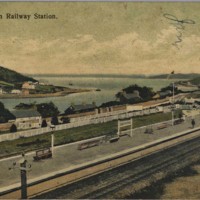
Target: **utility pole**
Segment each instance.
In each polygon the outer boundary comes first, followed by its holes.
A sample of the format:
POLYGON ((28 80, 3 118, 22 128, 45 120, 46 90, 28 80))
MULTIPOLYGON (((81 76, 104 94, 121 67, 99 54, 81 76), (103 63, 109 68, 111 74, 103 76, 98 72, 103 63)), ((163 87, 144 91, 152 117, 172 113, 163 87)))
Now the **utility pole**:
POLYGON ((54 132, 53 132, 55 128, 55 125, 52 125, 50 126, 52 130, 51 135, 51 146, 52 158, 54 155, 54 132))
POLYGON ((27 178, 26 169, 26 165, 27 161, 26 160, 22 163, 20 163, 20 167, 21 181, 21 198, 23 199, 27 199, 27 178))
MULTIPOLYGON (((19 162, 20 175, 21 179, 21 199, 27 199, 27 172, 31 167, 31 166, 25 158, 25 154, 23 152, 22 154, 22 158, 19 162)), ((16 165, 16 162, 14 162, 12 167, 9 168, 9 170, 13 169, 17 167, 18 168, 16 165)))

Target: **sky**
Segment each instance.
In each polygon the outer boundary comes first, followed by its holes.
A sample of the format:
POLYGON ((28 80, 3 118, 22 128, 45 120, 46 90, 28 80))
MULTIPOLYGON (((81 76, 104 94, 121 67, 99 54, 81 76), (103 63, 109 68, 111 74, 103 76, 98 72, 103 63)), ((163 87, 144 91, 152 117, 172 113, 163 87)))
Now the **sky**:
POLYGON ((174 70, 177 73, 200 73, 200 2, 110 2, 0 2, 0 65, 19 72, 29 74, 49 74, 53 73, 60 74, 152 74, 169 73, 174 70), (30 20, 24 19, 6 19, 6 13, 13 14, 22 14, 31 15, 30 20), (57 19, 34 19, 34 13, 43 14, 55 15, 57 19))

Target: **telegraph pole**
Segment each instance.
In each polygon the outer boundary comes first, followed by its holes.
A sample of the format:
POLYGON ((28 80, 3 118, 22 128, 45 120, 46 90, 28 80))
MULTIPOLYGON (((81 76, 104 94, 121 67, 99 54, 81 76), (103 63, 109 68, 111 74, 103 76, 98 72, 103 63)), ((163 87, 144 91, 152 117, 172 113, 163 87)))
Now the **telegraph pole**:
POLYGON ((21 198, 23 199, 27 199, 27 177, 26 168, 27 164, 26 166, 27 161, 25 159, 23 163, 20 163, 20 167, 21 181, 21 198))
MULTIPOLYGON (((27 199, 27 172, 31 167, 30 163, 29 165, 27 165, 28 163, 26 159, 25 160, 25 155, 26 154, 22 153, 22 158, 19 162, 20 165, 19 166, 20 171, 21 183, 21 199, 27 199)), ((9 170, 14 169, 16 166, 17 168, 16 163, 17 162, 14 162, 12 167, 9 168, 9 170)))
POLYGON ((50 126, 52 130, 51 135, 51 146, 52 158, 54 155, 54 132, 53 132, 55 128, 55 125, 52 125, 50 126))

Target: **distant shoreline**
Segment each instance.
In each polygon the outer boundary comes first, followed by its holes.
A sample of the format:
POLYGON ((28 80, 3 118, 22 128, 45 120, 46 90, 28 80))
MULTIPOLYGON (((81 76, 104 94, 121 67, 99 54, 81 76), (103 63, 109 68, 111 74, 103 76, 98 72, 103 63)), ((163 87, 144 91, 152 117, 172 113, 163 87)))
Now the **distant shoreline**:
POLYGON ((0 99, 11 99, 32 98, 42 98, 55 97, 64 96, 75 93, 89 92, 93 90, 87 89, 73 89, 65 88, 64 91, 57 92, 53 93, 37 94, 26 94, 28 95, 20 94, 0 94, 0 99))
MULTIPOLYGON (((97 78, 101 77, 106 78, 136 78, 153 79, 167 79, 167 78, 169 74, 26 74, 24 75, 37 78, 44 77, 87 77, 92 78, 90 77, 97 78)), ((200 74, 198 73, 185 73, 187 74, 181 73, 176 73, 171 76, 170 79, 192 79, 200 76, 200 74)))

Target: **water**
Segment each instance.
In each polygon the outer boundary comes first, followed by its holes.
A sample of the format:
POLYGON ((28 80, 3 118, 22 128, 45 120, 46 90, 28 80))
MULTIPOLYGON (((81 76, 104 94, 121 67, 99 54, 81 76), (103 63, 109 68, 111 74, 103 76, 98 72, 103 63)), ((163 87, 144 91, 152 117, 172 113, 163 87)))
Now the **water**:
POLYGON ((141 86, 145 86, 152 87, 154 91, 158 91, 159 89, 168 85, 172 82, 172 80, 162 79, 144 79, 140 78, 120 77, 122 78, 116 77, 111 78, 105 77, 71 77, 67 76, 57 77, 34 76, 35 79, 50 83, 54 85, 70 87, 77 88, 91 88, 89 89, 100 88, 102 91, 94 91, 81 93, 71 94, 66 96, 56 97, 39 98, 5 99, 1 99, 0 101, 4 103, 5 107, 11 110, 19 103, 31 103, 35 102, 40 103, 48 102, 52 101, 58 108, 61 113, 73 103, 75 104, 88 103, 96 102, 97 105, 101 105, 103 103, 108 101, 112 101, 116 100, 115 94, 124 88, 128 86, 133 84, 137 84, 141 86), (73 84, 72 86, 68 85, 71 83, 73 84))

